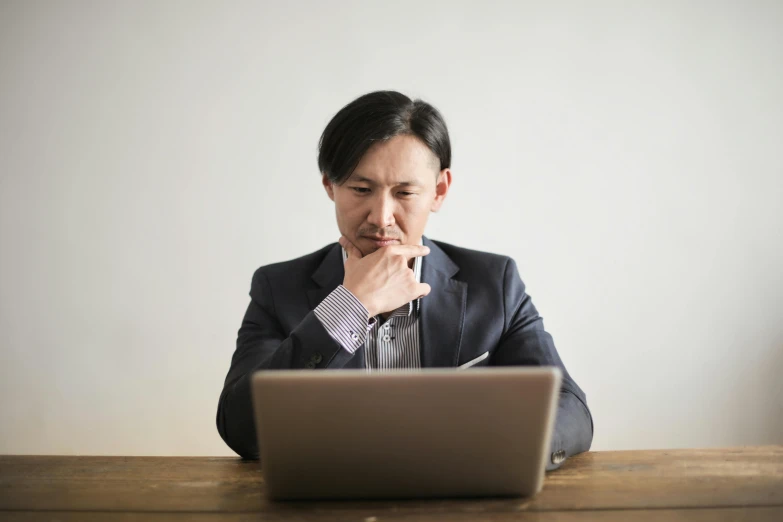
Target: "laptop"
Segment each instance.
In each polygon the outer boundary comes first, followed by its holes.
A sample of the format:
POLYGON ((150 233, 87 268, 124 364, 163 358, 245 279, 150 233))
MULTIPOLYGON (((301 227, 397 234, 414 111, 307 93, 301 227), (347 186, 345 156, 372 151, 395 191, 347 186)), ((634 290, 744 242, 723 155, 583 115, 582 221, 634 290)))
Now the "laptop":
POLYGON ((542 488, 559 395, 561 371, 554 367, 500 367, 463 370, 440 368, 368 372, 360 370, 260 370, 253 375, 252 394, 262 470, 270 499, 362 499, 443 497, 532 496, 542 488))

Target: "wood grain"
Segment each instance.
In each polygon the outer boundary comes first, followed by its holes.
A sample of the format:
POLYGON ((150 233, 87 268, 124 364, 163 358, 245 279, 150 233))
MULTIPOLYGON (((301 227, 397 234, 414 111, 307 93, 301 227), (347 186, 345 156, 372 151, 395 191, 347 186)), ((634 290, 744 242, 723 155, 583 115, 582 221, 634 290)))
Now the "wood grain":
POLYGON ((435 520, 446 520, 460 522, 504 522, 508 521, 527 522, 670 522, 780 522, 783 518, 783 507, 757 507, 753 508, 731 508, 664 510, 562 511, 479 514, 465 513, 440 517, 428 515, 383 514, 373 517, 345 517, 337 515, 314 518, 305 513, 290 514, 230 513, 174 513, 126 512, 122 513, 108 512, 48 512, 36 511, 14 512, 0 512, 0 520, 7 522, 160 522, 256 522, 260 520, 288 522, 315 520, 326 522, 429 522, 435 520))
MULTIPOLYGON (((187 519, 222 520, 211 516, 235 514, 225 520, 257 519, 261 512, 266 519, 363 520, 374 517, 378 520, 414 520, 437 517, 479 520, 551 520, 544 512, 558 512, 559 520, 589 509, 596 520, 618 520, 618 510, 652 510, 660 516, 662 508, 682 520, 732 520, 732 513, 742 515, 737 519, 767 520, 783 506, 783 445, 724 449, 652 451, 592 452, 569 459, 561 469, 548 474, 543 491, 533 499, 468 499, 372 501, 269 502, 264 496, 264 480, 258 463, 229 458, 0 456, 0 511, 0 518, 50 516, 54 519, 75 520, 66 512, 80 512, 80 520, 97 519, 85 512, 100 512, 101 520, 124 520, 130 513, 150 515, 145 519, 176 520, 178 511, 187 519), (715 519, 716 508, 737 508, 715 519)), ((643 521, 639 511, 632 518, 643 521)))

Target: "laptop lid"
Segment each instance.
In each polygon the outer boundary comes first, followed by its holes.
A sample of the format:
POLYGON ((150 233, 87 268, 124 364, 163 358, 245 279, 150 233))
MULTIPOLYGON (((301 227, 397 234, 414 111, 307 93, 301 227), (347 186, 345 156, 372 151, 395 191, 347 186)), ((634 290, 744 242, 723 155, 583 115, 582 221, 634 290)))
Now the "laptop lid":
POLYGON ((541 490, 555 417, 561 379, 560 369, 552 367, 499 367, 459 371, 449 368, 387 371, 382 373, 356 370, 305 371, 301 370, 269 370, 254 373, 252 390, 262 469, 269 497, 279 499, 334 498, 388 498, 498 496, 530 496, 541 490))

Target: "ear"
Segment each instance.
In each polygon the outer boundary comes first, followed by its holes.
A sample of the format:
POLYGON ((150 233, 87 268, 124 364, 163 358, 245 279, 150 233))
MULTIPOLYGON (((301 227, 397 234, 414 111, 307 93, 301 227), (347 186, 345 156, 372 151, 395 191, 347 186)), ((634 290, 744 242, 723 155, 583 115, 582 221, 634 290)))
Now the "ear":
POLYGON ((332 182, 328 179, 328 177, 325 173, 323 174, 322 175, 322 183, 329 197, 333 202, 334 200, 334 190, 332 182))
POLYGON ((451 170, 447 168, 442 170, 438 175, 436 182, 436 194, 431 206, 431 211, 436 212, 439 210, 443 203, 450 188, 452 181, 452 174, 451 170))

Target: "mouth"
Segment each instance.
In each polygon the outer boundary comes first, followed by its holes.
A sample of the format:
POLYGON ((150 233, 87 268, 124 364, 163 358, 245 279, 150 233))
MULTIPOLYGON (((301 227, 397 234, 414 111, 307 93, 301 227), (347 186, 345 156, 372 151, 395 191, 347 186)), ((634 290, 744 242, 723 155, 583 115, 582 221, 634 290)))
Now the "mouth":
POLYGON ((362 238, 371 242, 375 246, 380 247, 387 246, 399 243, 399 239, 381 237, 371 236, 362 236, 362 238))

